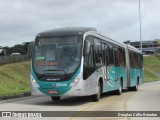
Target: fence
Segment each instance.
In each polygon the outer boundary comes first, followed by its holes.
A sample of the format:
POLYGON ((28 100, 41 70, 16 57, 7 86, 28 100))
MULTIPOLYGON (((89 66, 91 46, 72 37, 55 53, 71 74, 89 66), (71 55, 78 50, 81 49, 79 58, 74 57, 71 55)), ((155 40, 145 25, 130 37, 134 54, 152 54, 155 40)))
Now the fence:
POLYGON ((29 60, 26 55, 20 55, 16 56, 0 56, 0 65, 10 63, 18 62, 25 61, 29 60))

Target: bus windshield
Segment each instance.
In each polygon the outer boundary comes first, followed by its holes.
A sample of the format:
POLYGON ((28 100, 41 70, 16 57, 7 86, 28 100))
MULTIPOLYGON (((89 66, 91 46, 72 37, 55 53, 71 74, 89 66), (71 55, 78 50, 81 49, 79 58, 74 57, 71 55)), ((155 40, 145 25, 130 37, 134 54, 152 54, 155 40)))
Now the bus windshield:
POLYGON ((38 38, 35 44, 35 49, 34 56, 33 61, 34 59, 33 65, 34 69, 37 74, 44 75, 48 75, 59 76, 68 76, 75 72, 77 69, 80 63, 81 43, 80 37, 78 36, 61 36, 57 37, 52 37, 42 38, 38 38))

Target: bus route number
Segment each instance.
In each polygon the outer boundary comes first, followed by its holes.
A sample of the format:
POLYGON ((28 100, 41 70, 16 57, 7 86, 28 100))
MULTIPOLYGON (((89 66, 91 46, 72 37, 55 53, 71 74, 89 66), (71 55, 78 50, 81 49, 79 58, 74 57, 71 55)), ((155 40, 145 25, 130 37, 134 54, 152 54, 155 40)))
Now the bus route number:
POLYGON ((57 82, 56 87, 66 87, 67 85, 67 83, 58 83, 57 82))

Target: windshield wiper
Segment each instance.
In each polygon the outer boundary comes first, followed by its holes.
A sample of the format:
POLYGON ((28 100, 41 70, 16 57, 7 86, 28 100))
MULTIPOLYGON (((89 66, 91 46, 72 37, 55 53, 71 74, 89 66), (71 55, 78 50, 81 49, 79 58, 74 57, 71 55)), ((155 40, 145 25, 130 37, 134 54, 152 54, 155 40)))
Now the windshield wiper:
POLYGON ((63 71, 66 75, 68 78, 69 79, 70 78, 65 70, 57 70, 50 69, 46 70, 43 71, 63 71))

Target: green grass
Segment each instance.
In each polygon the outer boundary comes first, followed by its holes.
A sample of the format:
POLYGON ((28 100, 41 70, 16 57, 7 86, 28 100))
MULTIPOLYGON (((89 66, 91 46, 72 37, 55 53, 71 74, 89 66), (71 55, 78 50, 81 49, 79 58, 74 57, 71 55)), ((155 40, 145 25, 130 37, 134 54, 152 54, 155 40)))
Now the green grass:
POLYGON ((151 72, 146 69, 144 69, 144 81, 147 82, 151 82, 160 80, 160 78, 155 75, 151 72))
POLYGON ((151 56, 144 56, 144 81, 146 82, 150 82, 160 80, 160 61, 159 57, 151 56))
POLYGON ((21 62, 9 64, 4 65, 0 66, 0 96, 11 94, 16 94, 20 93, 29 92, 30 90, 30 81, 29 83, 30 79, 29 77, 30 75, 30 62, 28 61, 26 62, 21 62))
POLYGON ((144 56, 144 64, 151 65, 159 65, 160 67, 160 61, 159 57, 151 56, 144 56))
POLYGON ((160 39, 159 40, 158 38, 157 43, 160 44, 160 39))

